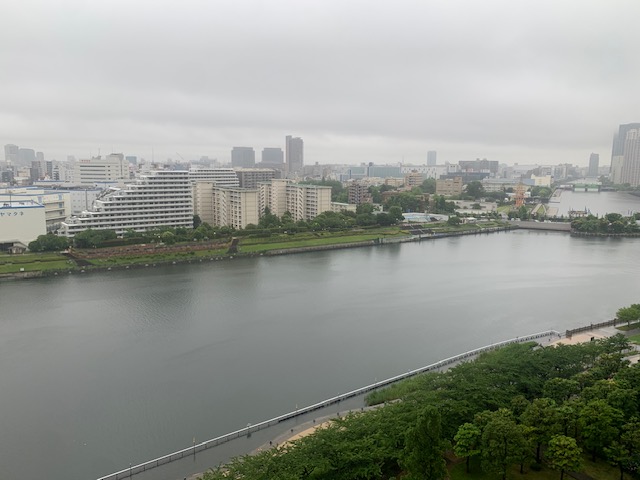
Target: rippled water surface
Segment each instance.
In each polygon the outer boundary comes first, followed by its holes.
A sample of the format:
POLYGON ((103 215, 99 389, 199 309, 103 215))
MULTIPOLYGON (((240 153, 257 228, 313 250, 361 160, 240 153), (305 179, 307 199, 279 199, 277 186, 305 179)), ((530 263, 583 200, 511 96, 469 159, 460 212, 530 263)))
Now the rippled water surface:
POLYGON ((201 441, 384 378, 487 343, 552 328, 560 330, 611 318, 618 307, 636 302, 640 284, 640 239, 573 239, 567 234, 521 231, 358 249, 85 275, 0 284, 0 478, 91 479, 192 444, 193 437, 201 441))

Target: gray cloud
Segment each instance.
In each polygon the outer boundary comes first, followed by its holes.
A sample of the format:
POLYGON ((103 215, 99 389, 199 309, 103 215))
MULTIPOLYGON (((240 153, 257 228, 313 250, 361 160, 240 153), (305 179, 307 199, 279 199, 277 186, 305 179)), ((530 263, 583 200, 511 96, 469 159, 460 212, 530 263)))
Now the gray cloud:
POLYGON ((0 142, 32 146, 55 158, 113 149, 148 157, 153 146, 157 158, 207 155, 226 160, 233 145, 280 146, 286 133, 303 136, 308 162, 410 161, 424 163, 427 150, 437 149, 441 160, 485 157, 506 162, 567 162, 585 164, 591 150, 607 159, 613 132, 618 124, 640 120, 640 98, 634 94, 640 68, 634 50, 640 36, 635 24, 640 8, 635 0, 613 2, 555 1, 329 1, 102 1, 26 1, 0 6, 3 24, 0 34, 0 142))

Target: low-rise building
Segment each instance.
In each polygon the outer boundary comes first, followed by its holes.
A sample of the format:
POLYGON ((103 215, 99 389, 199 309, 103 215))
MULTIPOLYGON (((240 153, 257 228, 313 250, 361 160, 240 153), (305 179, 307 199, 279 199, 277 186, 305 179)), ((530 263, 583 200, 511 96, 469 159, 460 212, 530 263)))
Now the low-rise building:
POLYGON ((61 190, 49 189, 36 186, 28 187, 12 187, 0 189, 0 203, 16 201, 31 201, 44 206, 45 214, 46 230, 49 232, 55 232, 60 228, 62 223, 71 213, 71 195, 69 191, 65 190, 61 190))
POLYGON ((444 179, 436 180, 436 194, 439 195, 450 196, 461 195, 463 190, 463 182, 461 177, 457 177, 450 179, 444 179))
POLYGON ((0 201, 0 248, 5 250, 19 243, 27 247, 30 242, 36 240, 38 236, 46 234, 45 211, 45 206, 31 200, 25 199, 16 201, 0 201))

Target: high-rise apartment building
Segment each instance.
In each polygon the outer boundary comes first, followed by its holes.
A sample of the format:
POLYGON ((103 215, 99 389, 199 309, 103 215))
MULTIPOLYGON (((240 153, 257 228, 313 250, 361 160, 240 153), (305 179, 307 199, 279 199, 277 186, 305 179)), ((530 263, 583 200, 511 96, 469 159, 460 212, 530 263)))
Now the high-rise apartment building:
POLYGON ((262 151, 261 161, 263 164, 276 165, 280 165, 284 163, 284 154, 281 148, 269 147, 265 147, 262 151))
POLYGON ((217 168, 201 168, 197 167, 189 169, 189 179, 193 182, 206 181, 215 183, 219 186, 232 187, 236 187, 240 186, 238 177, 235 170, 232 168, 221 167, 217 168))
POLYGON ((427 166, 435 166, 437 162, 437 152, 435 151, 428 151, 427 154, 427 166))
POLYGON ((640 186, 640 124, 639 128, 627 130, 625 139, 621 179, 621 183, 627 183, 634 187, 640 186))
POLYGON ((295 221, 304 220, 306 221, 311 220, 321 213, 331 210, 331 187, 301 184, 295 183, 291 180, 287 179, 275 179, 270 182, 261 183, 259 186, 260 192, 260 212, 263 212, 268 207, 273 214, 281 216, 288 211, 292 216, 295 221))
POLYGON ((127 230, 142 231, 168 226, 192 228, 194 212, 192 194, 192 185, 187 171, 156 170, 139 175, 135 182, 122 187, 110 187, 96 198, 91 209, 68 219, 62 225, 62 233, 70 238, 87 229, 106 229, 115 230, 121 237, 127 230))
POLYGON ((231 163, 232 167, 241 167, 250 168, 255 166, 255 150, 251 147, 233 147, 231 154, 231 163))
POLYGON ((302 172, 304 164, 303 144, 303 140, 299 137, 286 136, 285 148, 287 175, 291 177, 299 176, 302 172))
POLYGON ((243 188, 257 188, 259 183, 269 181, 275 178, 280 178, 280 171, 269 168, 238 168, 234 170, 239 182, 239 186, 243 188))
POLYGON ((361 181, 357 180, 349 181, 347 188, 348 194, 348 203, 357 205, 365 203, 374 203, 371 195, 369 192, 369 185, 361 181))
POLYGON ((259 206, 259 189, 252 189, 221 187, 214 185, 211 190, 212 210, 211 224, 214 226, 229 226, 238 229, 243 229, 250 224, 258 225, 260 213, 259 206))
POLYGON ((589 161, 589 166, 587 176, 590 177, 598 177, 599 161, 599 154, 595 153, 591 153, 589 161))

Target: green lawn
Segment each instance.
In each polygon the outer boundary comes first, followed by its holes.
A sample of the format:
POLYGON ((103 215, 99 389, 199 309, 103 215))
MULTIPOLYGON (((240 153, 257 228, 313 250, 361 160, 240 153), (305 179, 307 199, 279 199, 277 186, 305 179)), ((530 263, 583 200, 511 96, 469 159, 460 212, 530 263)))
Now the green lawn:
POLYGON ((15 273, 23 271, 27 272, 40 271, 66 270, 75 268, 75 263, 69 260, 63 255, 56 253, 30 253, 32 254, 14 255, 0 255, 0 274, 15 273))
POLYGON ((629 341, 636 344, 640 344, 640 334, 638 334, 628 337, 629 341))

